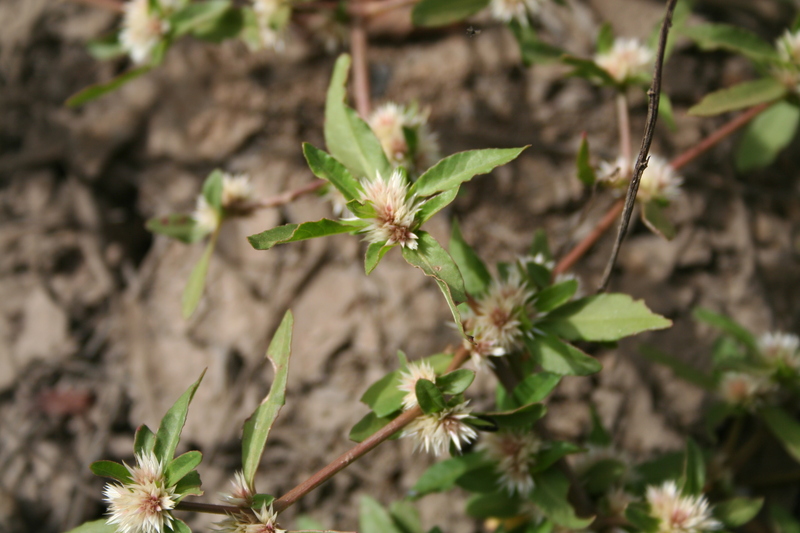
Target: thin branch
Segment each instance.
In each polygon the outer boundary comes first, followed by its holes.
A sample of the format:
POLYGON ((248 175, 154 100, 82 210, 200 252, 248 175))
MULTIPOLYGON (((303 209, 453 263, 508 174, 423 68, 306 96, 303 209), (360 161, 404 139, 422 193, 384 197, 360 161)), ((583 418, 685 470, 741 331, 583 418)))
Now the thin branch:
POLYGON ((649 91, 648 115, 645 128, 645 132, 642 143, 626 198, 623 213, 615 243, 598 290, 603 292, 608 284, 630 221, 633 210, 641 176, 647 165, 650 146, 653 138, 657 117, 660 96, 665 50, 668 33, 672 23, 672 16, 677 0, 668 0, 666 11, 659 37, 658 49, 652 85, 649 91))
POLYGON ((70 0, 74 3, 88 5, 120 13, 124 12, 123 2, 115 0, 70 0))
POLYGON ((370 115, 370 98, 369 75, 367 52, 368 45, 367 40, 366 22, 365 18, 360 15, 356 15, 353 19, 351 30, 351 48, 353 59, 353 81, 354 87, 356 108, 361 117, 365 119, 370 115))
POLYGON ((299 197, 316 191, 323 187, 328 182, 320 179, 312 182, 304 186, 294 190, 287 191, 277 195, 256 202, 248 207, 254 209, 259 209, 277 207, 290 203, 299 197))
POLYGON ((625 92, 619 91, 616 97, 616 102, 620 143, 620 154, 624 162, 623 168, 619 170, 625 174, 629 171, 632 160, 631 131, 629 114, 627 98, 625 92))
POLYGON ((553 271, 554 276, 562 273, 570 269, 595 243, 613 224, 622 211, 625 204, 624 199, 620 199, 615 203, 598 223, 590 234, 588 235, 565 256, 558 262, 553 271))
MULTIPOLYGON (((295 487, 275 501, 273 505, 274 510, 279 513, 292 505, 299 499, 323 483, 348 466, 353 462, 372 450, 407 425, 423 412, 418 406, 403 413, 377 432, 341 455, 309 478, 295 487)), ((447 370, 449 372, 461 366, 466 360, 469 354, 468 350, 462 346, 456 352, 447 370)))

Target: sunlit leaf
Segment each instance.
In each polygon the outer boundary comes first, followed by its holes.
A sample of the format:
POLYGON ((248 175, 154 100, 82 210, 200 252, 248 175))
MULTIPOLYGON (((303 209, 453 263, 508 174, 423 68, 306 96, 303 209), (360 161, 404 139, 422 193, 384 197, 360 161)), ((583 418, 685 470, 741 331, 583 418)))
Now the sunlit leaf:
POLYGON ((700 102, 688 110, 689 115, 704 116, 710 116, 754 106, 762 103, 775 101, 784 97, 787 92, 787 87, 777 80, 772 78, 765 78, 742 83, 729 88, 719 90, 706 95, 700 102))
POLYGON ((192 384, 167 412, 162 419, 155 437, 154 449, 153 450, 156 457, 161 463, 169 463, 172 459, 179 442, 181 433, 186 421, 189 406, 199 385, 203 378, 205 371, 204 369, 197 381, 192 384))
POLYGON ((269 250, 275 245, 350 232, 356 231, 366 224, 358 224, 362 221, 337 221, 325 219, 317 221, 298 224, 288 224, 271 229, 255 235, 248 236, 248 240, 253 247, 258 250, 269 250))
POLYGON ((497 167, 516 159, 527 146, 522 148, 502 149, 488 149, 467 151, 454 154, 441 160, 422 174, 412 186, 409 193, 424 197, 430 196, 436 193, 452 189, 480 174, 485 174, 497 167))
POLYGON ((463 276, 466 291, 473 296, 479 296, 486 290, 491 282, 491 275, 481 259, 463 238, 457 221, 453 219, 451 237, 449 245, 449 250, 452 257, 463 276))

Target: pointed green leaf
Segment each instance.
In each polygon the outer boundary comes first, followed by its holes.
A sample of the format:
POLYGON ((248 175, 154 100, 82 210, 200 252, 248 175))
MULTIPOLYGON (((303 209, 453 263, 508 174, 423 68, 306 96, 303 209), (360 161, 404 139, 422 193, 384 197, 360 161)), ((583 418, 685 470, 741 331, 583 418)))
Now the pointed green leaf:
POLYGON ((612 441, 612 437, 604 425, 600 417, 594 404, 590 404, 592 425, 590 432, 586 439, 588 444, 600 447, 607 447, 611 445, 612 441))
MULTIPOLYGON (((389 424, 395 416, 379 417, 371 411, 358 422, 354 425, 349 434, 349 439, 359 443, 363 441, 385 426, 389 424)), ((389 439, 397 439, 400 435, 399 431, 389 439)))
POLYGON ((705 484, 706 471, 705 462, 702 451, 693 439, 688 438, 685 452, 684 469, 682 479, 682 492, 686 495, 696 496, 702 494, 705 484))
POLYGON ((645 331, 663 329, 672 326, 671 321, 650 311, 641 300, 634 301, 629 295, 615 293, 590 296, 562 306, 552 313, 548 319, 548 330, 568 340, 580 340, 604 342, 618 340, 645 331))
POLYGON ((183 35, 213 23, 224 15, 230 6, 229 0, 210 0, 203 2, 193 2, 189 4, 169 17, 170 31, 174 37, 183 35))
POLYGON ((519 497, 510 495, 505 491, 496 491, 489 494, 477 494, 472 496, 467 503, 466 510, 469 515, 478 518, 511 518, 519 514, 520 501, 519 497))
POLYGON ((361 496, 359 506, 359 533, 403 533, 395 524, 390 515, 377 501, 368 496, 361 496))
POLYGON ((222 195, 224 179, 223 171, 216 169, 211 172, 204 182, 202 188, 202 194, 208 204, 214 208, 218 213, 222 213, 222 195))
POLYGON ((780 407, 770 406, 765 406, 758 413, 773 434, 781 443, 785 449, 796 461, 800 462, 800 423, 792 416, 780 407))
POLYGON ((660 520, 650 515, 648 508, 645 503, 636 502, 629 504, 625 511, 625 516, 632 525, 644 533, 653 533, 659 530, 660 520))
POLYGON ((528 427, 545 415, 547 410, 544 404, 538 403, 523 406, 513 410, 501 412, 496 412, 474 413, 476 415, 490 419, 496 423, 499 428, 507 428, 528 427))
POLYGON ((539 312, 544 313, 549 312, 569 302, 576 292, 578 288, 578 281, 573 279, 558 283, 545 288, 538 293, 534 301, 534 305, 539 312))
POLYGON ((573 56, 565 55, 560 59, 566 64, 575 68, 570 74, 570 76, 583 78, 607 86, 614 87, 618 86, 616 80, 605 70, 596 64, 593 60, 585 59, 573 56))
POLYGON ((464 19, 474 14, 489 5, 490 0, 422 0, 414 6, 412 13, 412 21, 415 26, 431 27, 444 26, 464 19))
POLYGON ((688 110, 689 115, 702 116, 710 116, 754 106, 762 103, 775 101, 784 97, 787 93, 787 87, 777 80, 770 77, 742 83, 729 88, 719 90, 706 95, 700 102, 688 110))
POLYGON ((388 374, 373 384, 362 396, 360 400, 371 408, 377 417, 385 417, 400 410, 402 406, 402 400, 408 392, 402 391, 398 388, 402 382, 401 372, 398 370, 388 374))
POLYGON ((193 268, 183 292, 182 299, 182 315, 184 319, 190 318, 196 309, 204 292, 206 278, 210 262, 216 243, 218 233, 215 232, 207 245, 200 259, 193 268))
POLYGON ((287 382, 292 338, 293 316, 291 311, 287 311, 274 335, 268 348, 266 356, 274 368, 274 378, 268 394, 250 417, 245 421, 243 430, 242 445, 243 474, 246 481, 252 485, 272 426, 279 414, 282 407, 285 403, 285 391, 287 382))
POLYGON ((763 112, 749 123, 737 146, 735 160, 737 169, 742 172, 765 167, 771 164, 780 152, 789 145, 795 136, 800 122, 800 108, 785 101, 780 101, 763 112))
POLYGON ((743 28, 724 24, 704 24, 680 28, 680 33, 690 38, 703 50, 725 50, 741 54, 755 61, 775 61, 779 59, 775 48, 770 44, 751 32, 743 28))
POLYGON ((432 414, 442 412, 446 407, 446 403, 441 392, 434 383, 426 379, 421 378, 416 381, 415 388, 415 392, 419 405, 425 414, 432 414))
POLYGON ((420 269, 427 275, 446 283, 453 299, 460 302, 466 300, 463 278, 456 264, 448 253, 429 233, 422 231, 417 231, 417 249, 413 250, 408 247, 403 248, 403 256, 409 264, 420 269))
POLYGON ((253 496, 253 503, 250 508, 260 510, 265 506, 270 506, 275 499, 275 497, 269 494, 260 493, 253 496))
POLYGON ((605 22, 600 28, 595 42, 596 54, 604 54, 612 49, 615 39, 613 28, 609 22, 605 22))
POLYGON ((675 357, 665 353, 649 345, 644 344, 639 346, 639 351, 645 358, 670 368, 676 376, 709 391, 714 391, 717 387, 714 379, 675 357))
POLYGON ((376 268, 378 264, 388 251, 395 247, 397 244, 387 245, 383 243, 370 243, 367 249, 365 259, 365 273, 368 275, 376 268))
POLYGON ((671 240, 675 237, 676 231, 670 220, 666 215, 662 206, 656 201, 651 201, 643 204, 641 211, 641 218, 645 225, 655 234, 667 240, 671 240))
POLYGON ((112 524, 108 524, 107 520, 104 518, 98 520, 87 522, 79 526, 68 531, 67 533, 117 533, 117 526, 112 524))
POLYGON ((119 481, 123 483, 130 483, 132 480, 129 470, 123 465, 112 461, 102 460, 91 463, 90 468, 92 473, 98 476, 111 478, 119 481))
POLYGON ((581 142, 576 161, 577 171, 577 175, 580 181, 585 185, 591 187, 596 181, 596 177, 594 169, 590 162, 590 155, 589 146, 586 134, 585 132, 582 136, 581 142))
POLYGON ((525 343, 535 360, 544 370, 561 375, 589 375, 600 371, 603 367, 598 361, 570 344, 564 342, 551 334, 536 335, 533 340, 525 343))
POLYGON ((178 519, 174 519, 172 523, 172 531, 175 533, 192 533, 192 532, 188 525, 183 522, 182 520, 178 519))
POLYGON ((539 39, 535 28, 530 25, 523 25, 514 19, 508 24, 518 43, 523 62, 527 66, 534 64, 542 64, 555 62, 566 52, 562 49, 539 39))
POLYGON ((203 491, 201 490, 202 482, 199 474, 196 470, 192 470, 180 479, 175 486, 175 493, 183 496, 192 495, 200 496, 203 495, 203 491))
POLYGON ((191 34, 196 38, 210 42, 219 43, 227 39, 232 39, 237 37, 244 38, 243 33, 246 26, 246 17, 245 10, 234 6, 230 6, 217 17, 197 25, 192 29, 191 34))
POLYGON ((758 353, 758 348, 755 336, 746 329, 728 317, 710 310, 697 307, 692 313, 694 318, 720 329, 737 340, 754 353, 758 353))
POLYGON ((617 485, 626 473, 628 469, 624 462, 613 459, 601 459, 592 464, 586 472, 581 476, 583 484, 588 492, 593 495, 600 495, 605 493, 617 485))
POLYGON ((540 402, 544 400, 555 388, 561 380, 562 376, 554 373, 546 372, 539 372, 534 374, 529 375, 514 388, 513 395, 514 399, 521 405, 540 402))
POLYGON ((583 448, 570 442, 558 441, 552 441, 547 444, 547 447, 536 455, 535 464, 531 469, 531 473, 543 472, 562 458, 568 455, 587 451, 583 448))
POLYGON ((155 435, 145 424, 138 426, 134 440, 134 453, 139 455, 153 451, 155 440, 155 435))
POLYGON ((552 261, 553 257, 550 249, 546 232, 542 229, 538 229, 534 234, 530 250, 530 255, 534 257, 540 254, 547 261, 552 261))
POLYGON ((152 68, 149 64, 126 72, 107 82, 93 85, 85 88, 69 98, 65 103, 66 107, 74 108, 105 95, 116 90, 125 84, 142 75, 149 71, 152 68))
POLYGON ((726 501, 715 504, 713 510, 713 515, 729 528, 734 528, 739 527, 751 521, 760 511, 763 506, 764 498, 755 498, 737 497, 726 501))
POLYGON ((146 221, 146 229, 154 233, 163 235, 180 241, 186 243, 193 243, 200 240, 210 233, 208 230, 197 225, 193 217, 187 214, 171 214, 166 216, 154 217, 146 221))
POLYGON ((392 168, 385 155, 380 143, 366 123, 359 117, 355 111, 345 105, 346 91, 346 83, 351 60, 349 55, 343 54, 337 59, 326 99, 324 134, 327 148, 331 155, 344 165, 358 178, 377 179, 378 174, 387 179, 392 172, 392 168))
POLYGON ((419 513, 414 505, 410 501, 404 500, 398 500, 390 503, 389 511, 394 522, 399 528, 402 533, 424 533, 421 523, 419 513))
POLYGON ((562 472, 556 469, 550 469, 534 475, 535 486, 530 498, 542 511, 547 517, 557 524, 570 529, 582 529, 587 527, 594 521, 594 517, 586 518, 580 518, 575 514, 574 510, 568 500, 567 495, 569 488, 569 482, 562 472))
POLYGON ((421 206, 416 218, 421 226, 423 224, 441 210, 452 202, 457 196, 459 191, 459 187, 455 187, 455 188, 445 191, 426 200, 421 206))
POLYGON ((411 491, 412 497, 420 497, 430 493, 446 491, 452 488, 460 477, 469 471, 492 465, 481 453, 468 453, 462 456, 457 456, 435 463, 426 470, 418 480, 411 491))
POLYGON ((436 386, 443 394, 452 395, 457 395, 462 393, 471 385, 475 378, 475 371, 467 369, 458 369, 436 378, 436 386))
POLYGON ((348 221, 335 221, 327 219, 322 219, 318 221, 308 222, 297 224, 289 224, 271 229, 258 234, 248 236, 248 240, 253 247, 258 250, 269 250, 275 245, 350 232, 358 230, 360 226, 348 221))
POLYGON ((162 419, 155 437, 155 441, 153 451, 156 457, 162 464, 166 464, 171 461, 180 440, 180 436, 186 420, 189 406, 197 389, 205 373, 204 369, 197 381, 192 384, 167 412, 162 419))
POLYGON ((477 493, 491 493, 496 492, 498 488, 501 484, 500 477, 496 464, 484 466, 480 468, 472 470, 459 477, 456 482, 456 485, 470 492, 477 493))
POLYGON ((457 221, 454 219, 452 223, 452 231, 449 246, 449 250, 452 257, 463 276, 466 290, 470 295, 479 296, 487 289, 491 282, 491 275, 481 259, 463 238, 457 221))
POLYGON ((173 486, 185 476, 199 465, 203 457, 201 452, 195 450, 187 452, 173 459, 168 465, 165 472, 166 480, 166 486, 173 486))
POLYGON ((347 169, 345 166, 325 152, 316 148, 312 145, 308 143, 303 143, 303 153, 311 170, 317 177, 329 181, 344 196, 347 201, 353 200, 357 200, 361 198, 361 187, 358 181, 347 169))
POLYGON ((436 193, 452 189, 480 174, 485 174, 497 167, 516 159, 527 146, 521 148, 503 149, 488 149, 467 151, 454 154, 441 160, 421 175, 417 181, 411 186, 410 194, 424 197, 431 196, 436 193))

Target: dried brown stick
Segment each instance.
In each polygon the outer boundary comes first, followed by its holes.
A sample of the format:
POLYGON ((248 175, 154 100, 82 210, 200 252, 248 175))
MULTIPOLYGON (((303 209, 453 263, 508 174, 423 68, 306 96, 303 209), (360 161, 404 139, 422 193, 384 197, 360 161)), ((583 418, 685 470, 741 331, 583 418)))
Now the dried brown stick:
POLYGON ((661 88, 664 58, 667 38, 672 22, 672 16, 677 0, 668 0, 664 19, 659 35, 658 48, 652 85, 648 93, 649 98, 648 113, 643 140, 625 200, 623 212, 614 246, 601 281, 598 291, 604 291, 608 284, 631 218, 642 174, 648 164, 648 155, 654 134, 657 119, 661 88))

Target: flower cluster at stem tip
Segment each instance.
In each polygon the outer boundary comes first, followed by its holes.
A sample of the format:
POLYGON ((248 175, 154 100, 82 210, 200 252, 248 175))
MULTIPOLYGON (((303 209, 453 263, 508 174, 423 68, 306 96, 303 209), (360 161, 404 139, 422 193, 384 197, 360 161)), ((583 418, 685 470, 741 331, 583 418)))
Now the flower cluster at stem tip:
POLYGON ((421 112, 414 108, 390 102, 375 109, 370 115, 367 121, 370 127, 380 142, 385 154, 393 165, 406 167, 410 172, 420 172, 426 169, 438 160, 440 156, 438 137, 428 126, 428 110, 421 112), (408 142, 407 131, 413 139, 413 145, 408 142))
POLYGON ((124 12, 119 40, 122 47, 129 55, 134 63, 144 64, 150 61, 153 51, 169 29, 169 23, 158 14, 150 9, 149 0, 130 0, 123 6, 124 12))
POLYGON ((285 45, 284 34, 291 16, 291 4, 286 0, 252 0, 253 11, 257 22, 260 42, 260 46, 273 49, 279 52, 283 50, 285 45))
POLYGON ((475 440, 477 436, 477 432, 462 420, 470 416, 471 410, 467 405, 468 401, 445 409, 437 413, 425 414, 418 417, 407 426, 401 436, 415 439, 415 449, 423 449, 437 456, 447 453, 451 442, 460 452, 463 445, 475 440))
POLYGON ((596 55, 594 60, 597 65, 604 70, 619 84, 626 84, 648 74, 648 71, 654 60, 655 55, 653 51, 638 40, 633 38, 616 38, 610 50, 596 55))
POLYGON ((668 481, 660 486, 648 486, 645 497, 650 509, 650 515, 659 520, 658 533, 698 533, 722 529, 722 524, 711 516, 711 511, 707 499, 701 495, 694 496, 682 494, 674 481, 668 481))
MULTIPOLYGON (((644 204, 652 201, 669 202, 675 200, 681 193, 681 188, 683 180, 665 158, 655 155, 650 155, 647 166, 642 174, 636 199, 644 204)), ((620 189, 626 188, 631 179, 634 170, 633 166, 634 162, 626 161, 624 157, 620 156, 612 163, 602 161, 598 167, 598 178, 599 182, 611 188, 620 189)))
POLYGON ((368 241, 374 243, 385 243, 389 245, 399 244, 410 249, 416 249, 418 236, 412 231, 416 225, 416 217, 422 204, 414 197, 408 198, 408 186, 407 181, 402 171, 396 169, 388 180, 379 176, 374 180, 364 179, 361 183, 363 191, 362 200, 370 204, 374 211, 374 215, 366 231, 368 241))
POLYGON ((415 389, 418 379, 425 379, 434 382, 436 378, 436 374, 432 366, 427 361, 422 361, 409 364, 407 370, 401 373, 401 382, 398 388, 402 391, 407 393, 402 402, 404 410, 408 410, 418 405, 415 389))
POLYGON ((221 204, 223 212, 221 213, 210 204, 203 194, 198 195, 195 209, 192 216, 197 226, 208 232, 216 230, 225 215, 247 214, 249 210, 246 204, 253 198, 253 189, 249 177, 243 174, 236 175, 225 173, 222 177, 222 185, 221 204))
POLYGON ((541 0, 492 0, 490 7, 492 16, 497 20, 507 23, 515 20, 525 26, 529 25, 528 17, 539 12, 541 8, 541 0))
POLYGON ((494 433, 490 433, 483 436, 477 448, 484 451, 487 457, 496 463, 496 471, 500 474, 499 483, 511 495, 517 493, 525 497, 531 493, 534 487, 534 481, 529 469, 535 464, 535 454, 541 450, 543 442, 531 431, 513 430, 505 430, 494 433))
POLYGON ((800 31, 794 32, 786 30, 784 34, 776 40, 775 46, 780 60, 779 64, 773 66, 773 72, 774 76, 791 90, 795 92, 800 92, 800 31))

